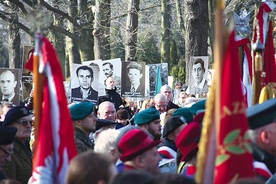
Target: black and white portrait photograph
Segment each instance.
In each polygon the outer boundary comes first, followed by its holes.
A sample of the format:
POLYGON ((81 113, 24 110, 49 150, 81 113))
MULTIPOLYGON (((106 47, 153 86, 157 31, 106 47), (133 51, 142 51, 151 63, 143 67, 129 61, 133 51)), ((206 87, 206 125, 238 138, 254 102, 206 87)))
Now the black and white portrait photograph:
POLYGON ((101 61, 100 72, 101 70, 100 80, 102 84, 106 87, 106 79, 110 77, 112 77, 114 81, 114 85, 117 93, 121 94, 121 76, 122 66, 122 62, 120 58, 116 58, 116 59, 105 60, 101 61))
POLYGON ((0 97, 2 102, 10 102, 16 105, 19 105, 20 101, 20 91, 19 93, 20 87, 20 83, 21 71, 22 70, 18 69, 0 68, 0 97))
POLYGON ((92 67, 85 65, 77 64, 73 64, 72 66, 71 85, 71 102, 75 102, 85 100, 91 101, 95 104, 97 103, 98 95, 98 81, 95 80, 95 76, 92 67))
POLYGON ((198 94, 203 95, 207 93, 208 91, 208 56, 201 56, 197 57, 191 57, 190 60, 190 68, 189 83, 187 91, 188 94, 198 94))
POLYGON ((158 67, 160 67, 160 72, 161 76, 162 86, 166 84, 168 84, 168 63, 162 63, 158 64, 151 64, 147 65, 149 68, 149 82, 150 96, 153 97, 156 95, 155 92, 157 72, 158 67))
POLYGON ((145 95, 145 62, 122 62, 122 96, 135 97, 144 97, 145 95))

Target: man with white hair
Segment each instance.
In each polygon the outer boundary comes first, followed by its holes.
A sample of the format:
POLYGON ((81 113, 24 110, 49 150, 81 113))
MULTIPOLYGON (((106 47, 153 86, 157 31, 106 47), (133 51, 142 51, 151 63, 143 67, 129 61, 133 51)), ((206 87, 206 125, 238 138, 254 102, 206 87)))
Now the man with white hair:
POLYGON ((171 101, 173 96, 172 92, 172 88, 168 85, 163 85, 160 89, 160 94, 162 94, 166 96, 167 98, 167 111, 171 109, 178 109, 179 107, 179 106, 175 104, 171 101))
POLYGON ((105 119, 115 121, 116 119, 116 111, 115 107, 113 103, 108 101, 103 101, 105 102, 102 102, 99 106, 97 114, 99 119, 105 119))
POLYGON ((167 104, 167 99, 165 95, 161 94, 156 94, 158 95, 155 95, 153 104, 156 110, 157 109, 160 113, 161 114, 167 111, 167 106, 168 102, 167 104))

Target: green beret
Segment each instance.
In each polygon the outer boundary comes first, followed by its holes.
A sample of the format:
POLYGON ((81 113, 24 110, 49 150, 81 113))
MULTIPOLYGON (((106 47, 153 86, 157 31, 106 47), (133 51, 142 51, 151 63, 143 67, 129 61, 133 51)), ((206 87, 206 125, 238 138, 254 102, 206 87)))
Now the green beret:
POLYGON ((74 105, 70 107, 70 115, 71 113, 72 120, 79 120, 83 119, 92 113, 94 109, 94 106, 92 102, 79 102, 81 103, 74 104, 74 105))
POLYGON ((261 104, 254 105, 247 109, 247 112, 246 110, 249 125, 250 129, 256 129, 269 124, 276 121, 276 98, 274 98, 266 101, 261 104))
POLYGON ((158 119, 160 119, 160 115, 159 111, 154 108, 148 108, 140 112, 134 116, 134 123, 138 125, 146 124, 158 119))
POLYGON ((205 106, 206 100, 202 100, 200 101, 199 101, 194 104, 190 107, 190 110, 193 115, 197 115, 198 113, 198 111, 206 109, 205 108, 205 106))
POLYGON ((182 116, 184 119, 185 117, 185 119, 187 123, 192 122, 193 118, 193 114, 191 113, 190 108, 178 108, 172 115, 172 117, 178 116, 182 116))

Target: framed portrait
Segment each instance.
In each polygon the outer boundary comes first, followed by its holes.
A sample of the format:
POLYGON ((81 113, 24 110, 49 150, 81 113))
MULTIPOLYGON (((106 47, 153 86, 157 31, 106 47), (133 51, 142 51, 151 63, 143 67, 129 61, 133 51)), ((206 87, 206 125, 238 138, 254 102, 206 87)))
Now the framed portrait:
POLYGON ((122 86, 121 90, 123 98, 124 97, 134 97, 141 98, 145 97, 145 69, 146 63, 144 62, 137 62, 133 61, 131 62, 122 62, 122 86))
POLYGON ((191 57, 190 60, 189 82, 189 83, 187 91, 188 94, 193 94, 206 95, 208 91, 208 56, 198 56, 194 57, 191 57))
POLYGON ((109 77, 113 77, 115 84, 116 88, 116 92, 120 94, 121 94, 121 87, 122 81, 121 77, 122 67, 122 62, 120 58, 114 58, 116 59, 105 60, 101 61, 100 70, 100 77, 99 79, 100 83, 104 85, 105 88, 105 80, 109 77))
POLYGON ((15 105, 19 105, 21 97, 20 96, 20 89, 21 75, 21 71, 22 70, 18 69, 0 68, 0 97, 2 102, 9 102, 15 105))
POLYGON ((98 78, 95 77, 93 67, 87 65, 81 64, 72 64, 72 70, 70 86, 71 86, 71 102, 76 102, 85 100, 90 101, 91 101, 95 104, 97 104, 98 96, 98 78), (92 74, 93 72, 93 77, 91 76, 92 74))

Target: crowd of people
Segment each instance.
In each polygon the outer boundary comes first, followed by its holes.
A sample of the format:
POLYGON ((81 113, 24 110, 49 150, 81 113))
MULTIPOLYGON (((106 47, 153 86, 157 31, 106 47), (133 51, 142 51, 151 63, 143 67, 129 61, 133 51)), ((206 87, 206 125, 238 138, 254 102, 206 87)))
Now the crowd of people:
MULTIPOLYGON (((141 102, 130 101, 126 98, 121 98, 116 89, 114 77, 110 76, 106 78, 106 95, 98 97, 98 104, 88 101, 82 101, 68 105, 74 129, 75 142, 78 155, 71 160, 66 177, 66 183, 71 184, 83 184, 87 183, 104 184, 136 184, 161 184, 173 183, 190 184, 195 183, 194 178, 197 170, 196 166, 198 147, 205 110, 206 99, 199 99, 192 95, 187 95, 181 82, 176 82, 174 91, 169 85, 165 85, 160 88, 160 93, 149 99, 145 99, 141 102)), ((32 156, 33 128, 32 99, 24 106, 14 106, 9 103, 2 104, 1 109, 0 146, 0 182, 28 183, 32 173, 32 156)), ((272 99, 247 109, 247 114, 249 125, 249 136, 252 142, 254 161, 253 165, 256 176, 255 183, 273 183, 276 170, 276 146, 275 142, 276 130, 276 99, 272 99)))

